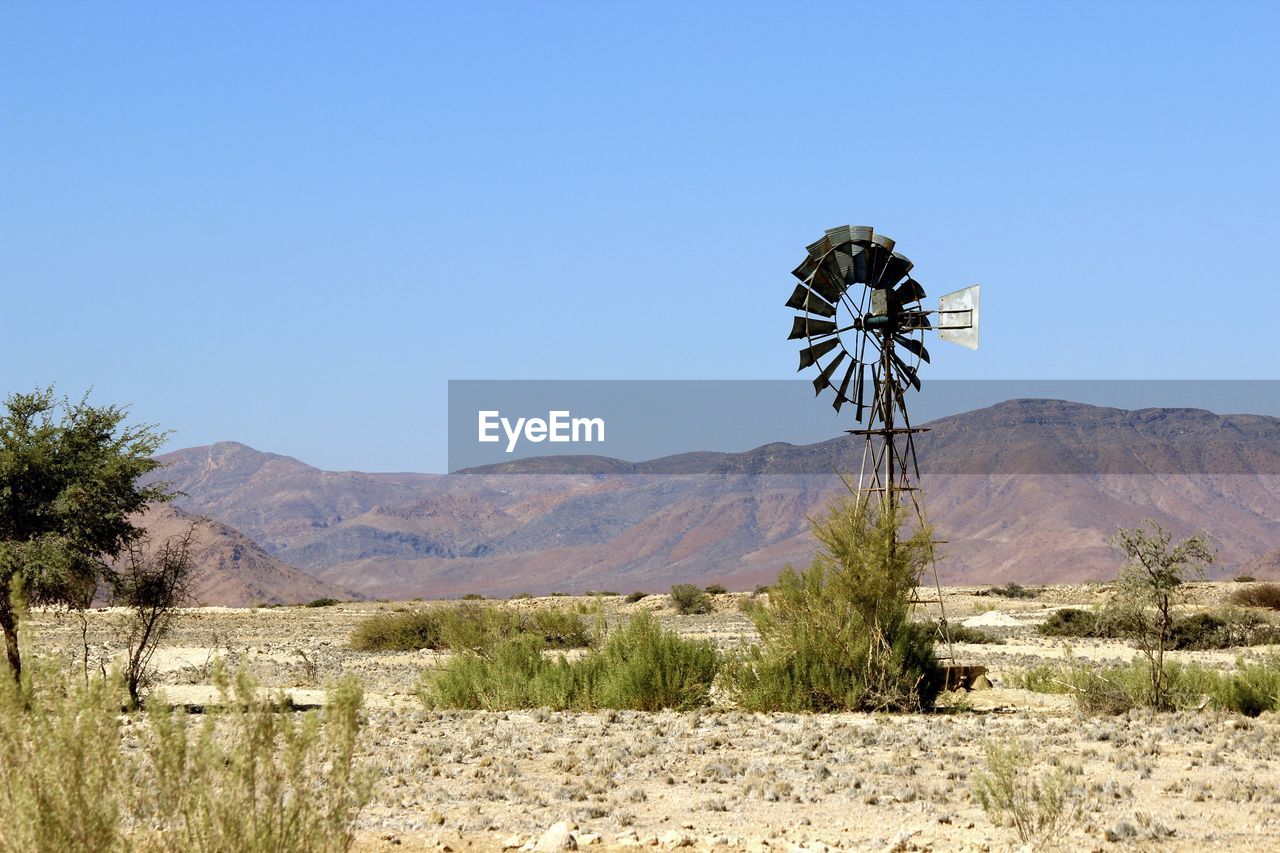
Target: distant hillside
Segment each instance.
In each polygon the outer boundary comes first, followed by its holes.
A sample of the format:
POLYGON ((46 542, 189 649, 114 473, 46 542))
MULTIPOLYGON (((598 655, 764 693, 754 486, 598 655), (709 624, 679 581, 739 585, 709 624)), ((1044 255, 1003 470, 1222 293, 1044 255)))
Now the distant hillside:
POLYGON ((323 597, 349 598, 350 594, 288 565, 267 553, 250 539, 226 524, 192 515, 172 506, 152 506, 140 521, 155 544, 183 536, 192 522, 196 523, 191 552, 196 569, 193 581, 193 594, 197 603, 203 605, 248 606, 263 604, 305 603, 323 597))
MULTIPOLYGON (((806 562, 813 548, 806 520, 843 488, 831 469, 858 471, 863 449, 861 438, 844 436, 814 445, 771 444, 742 453, 699 453, 635 463, 600 457, 543 457, 450 475, 325 472, 293 459, 227 443, 167 453, 164 477, 188 494, 182 507, 233 524, 273 554, 322 580, 375 597, 595 589, 660 589, 679 581, 720 581, 739 588, 771 580, 784 564, 806 562)), ((1113 577, 1118 559, 1104 539, 1117 526, 1153 516, 1180 534, 1206 529, 1221 541, 1220 575, 1280 545, 1280 419, 1182 409, 1119 410, 1051 400, 1019 400, 935 421, 919 443, 928 511, 940 537, 949 541, 939 567, 944 582, 1066 582, 1113 577)))

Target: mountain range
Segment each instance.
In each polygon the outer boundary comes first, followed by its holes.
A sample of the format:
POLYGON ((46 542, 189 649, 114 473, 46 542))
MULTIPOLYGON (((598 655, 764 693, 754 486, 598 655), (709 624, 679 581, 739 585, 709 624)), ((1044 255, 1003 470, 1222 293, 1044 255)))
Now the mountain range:
MULTIPOLYGON (((814 548, 808 521, 845 487, 836 471, 858 473, 865 442, 853 435, 809 445, 771 444, 741 453, 696 453, 636 463, 602 457, 542 457, 446 475, 322 471, 298 460, 229 442, 166 453, 161 477, 185 494, 175 502, 185 512, 209 517, 256 542, 269 555, 333 589, 364 597, 396 598, 586 590, 660 590, 682 580, 744 588, 771 581, 785 564, 806 564, 814 548)), ((1105 542, 1114 529, 1151 516, 1180 536, 1208 530, 1219 542, 1215 577, 1246 570, 1260 578, 1280 573, 1280 419, 1249 415, 1219 415, 1197 409, 1112 409, 1054 400, 1016 400, 934 421, 917 439, 928 517, 944 544, 938 570, 942 583, 1069 582, 1114 577, 1119 557, 1105 542)))
POLYGON ((174 506, 164 504, 150 507, 140 520, 150 535, 153 544, 180 538, 191 528, 190 554, 195 566, 190 592, 195 603, 243 607, 267 604, 303 603, 326 597, 347 598, 350 594, 313 577, 269 554, 256 543, 236 530, 220 522, 190 514, 174 506))

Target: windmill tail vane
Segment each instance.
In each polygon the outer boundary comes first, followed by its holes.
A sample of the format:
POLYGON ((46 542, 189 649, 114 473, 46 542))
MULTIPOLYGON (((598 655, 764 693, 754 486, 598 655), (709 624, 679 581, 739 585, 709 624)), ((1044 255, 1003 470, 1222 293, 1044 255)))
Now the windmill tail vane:
MULTIPOLYGON (((914 437, 928 429, 911 425, 906 403, 906 390, 921 390, 920 367, 932 359, 923 339, 928 331, 942 339, 974 350, 979 346, 980 285, 974 285, 943 295, 934 310, 924 308, 925 289, 912 275, 914 264, 895 249, 897 242, 867 226, 845 226, 828 229, 820 239, 806 247, 807 255, 792 274, 799 281, 785 305, 801 313, 793 317, 789 339, 803 341, 798 370, 817 367, 818 373, 812 381, 816 396, 829 388, 833 393, 832 406, 838 414, 846 404, 865 427, 846 431, 866 438, 857 494, 860 503, 878 493, 890 507, 898 508, 907 494, 919 524, 926 524, 914 437)), ((943 601, 935 561, 931 562, 939 607, 943 601)), ((950 648, 944 613, 940 623, 950 648)))

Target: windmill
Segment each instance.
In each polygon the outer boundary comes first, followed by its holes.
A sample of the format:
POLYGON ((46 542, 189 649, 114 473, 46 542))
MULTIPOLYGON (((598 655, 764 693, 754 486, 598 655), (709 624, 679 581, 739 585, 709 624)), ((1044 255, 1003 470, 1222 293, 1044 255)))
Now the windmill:
MULTIPOLYGON (((924 524, 924 506, 918 492, 919 470, 914 437, 928 428, 911 426, 904 392, 920 389, 919 368, 931 358, 924 344, 925 332, 933 331, 942 339, 976 350, 979 342, 979 284, 941 296, 937 310, 924 309, 925 290, 911 275, 913 263, 894 249, 896 241, 865 226, 843 226, 827 230, 822 238, 807 247, 807 257, 792 273, 800 282, 785 305, 802 313, 794 318, 789 338, 807 344, 800 352, 799 369, 818 368, 813 384, 817 396, 827 389, 834 392, 833 406, 838 414, 846 405, 852 408, 855 420, 867 426, 846 431, 866 438, 857 492, 858 501, 878 492, 895 509, 907 494, 919 522, 924 524)), ((939 608, 943 602, 934 562, 933 573, 939 608)), ((944 612, 939 623, 950 648, 944 612)))

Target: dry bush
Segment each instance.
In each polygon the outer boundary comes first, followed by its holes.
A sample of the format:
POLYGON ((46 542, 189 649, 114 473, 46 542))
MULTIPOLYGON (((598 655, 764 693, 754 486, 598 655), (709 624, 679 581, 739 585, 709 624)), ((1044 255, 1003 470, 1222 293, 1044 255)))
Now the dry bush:
POLYGON ((1012 826, 1022 843, 1043 845, 1077 821, 1081 813, 1078 790, 1070 776, 1061 767, 1041 776, 1032 776, 1032 751, 1025 743, 1016 742, 1006 745, 994 743, 988 744, 986 770, 975 772, 974 793, 984 810, 994 821, 1012 826))
POLYGON ((131 706, 139 706, 141 691, 151 686, 154 674, 151 662, 160 642, 170 633, 179 608, 191 601, 190 589, 195 568, 190 552, 196 526, 193 521, 181 537, 174 537, 154 547, 149 535, 144 535, 129 544, 120 565, 111 577, 113 602, 125 608, 127 614, 123 632, 126 648, 123 674, 131 706))
POLYGON ((1039 593, 1035 590, 1029 589, 1015 582, 1009 582, 1002 586, 994 586, 987 590, 987 594, 999 596, 1014 599, 1032 599, 1037 597, 1039 593))
POLYGON ((20 687, 7 678, 0 678, 0 851, 113 851, 129 849, 121 824, 129 770, 121 754, 120 711, 125 696, 118 685, 93 678, 86 687, 79 677, 70 677, 62 690, 64 674, 38 663, 20 687))
POLYGON ((231 680, 221 671, 214 676, 222 693, 223 709, 207 715, 198 727, 183 714, 161 707, 149 713, 150 731, 143 739, 136 785, 144 793, 136 808, 140 826, 152 828, 139 839, 143 848, 167 851, 346 851, 354 841, 354 822, 372 794, 373 774, 357 767, 355 757, 361 720, 362 693, 357 680, 349 676, 332 689, 323 710, 299 715, 289 710, 286 701, 259 698, 256 684, 242 671, 231 680))
POLYGON ((1264 608, 1275 610, 1280 610, 1280 584, 1274 583, 1251 584, 1251 585, 1234 591, 1229 599, 1231 603, 1240 606, 1264 608))
POLYGON ((0 851, 311 851, 344 851, 352 845, 355 820, 371 795, 372 775, 356 767, 354 759, 361 721, 359 684, 350 679, 332 690, 325 710, 299 715, 278 703, 258 698, 255 685, 243 673, 233 682, 219 674, 224 700, 198 723, 163 706, 149 709, 146 726, 131 726, 130 746, 124 749, 120 712, 128 697, 120 678, 82 680, 43 666, 21 686, 0 681, 0 847, 0 851))

